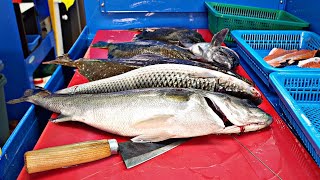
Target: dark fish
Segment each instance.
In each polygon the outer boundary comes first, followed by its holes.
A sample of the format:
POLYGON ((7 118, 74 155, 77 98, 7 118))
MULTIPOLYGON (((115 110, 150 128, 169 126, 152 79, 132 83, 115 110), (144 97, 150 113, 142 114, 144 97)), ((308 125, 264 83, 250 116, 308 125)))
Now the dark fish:
POLYGON ((223 29, 219 32, 214 35, 211 41, 211 43, 202 43, 192 44, 184 43, 183 45, 189 49, 194 55, 200 56, 208 62, 218 67, 221 67, 229 70, 239 65, 240 58, 236 52, 229 48, 221 45, 229 31, 229 29, 225 28, 227 29, 223 29))
POLYGON ((236 77, 248 83, 252 84, 252 82, 235 73, 231 71, 222 69, 209 64, 204 63, 190 60, 168 58, 156 55, 148 54, 137 55, 131 58, 115 58, 103 60, 89 59, 81 58, 77 60, 73 61, 69 58, 67 54, 59 57, 57 59, 52 61, 44 62, 44 64, 58 64, 71 67, 75 67, 79 69, 79 73, 86 77, 89 81, 93 81, 106 78, 124 73, 137 68, 146 66, 150 65, 161 64, 182 64, 196 66, 200 67, 219 71, 236 77))
POLYGON ((128 59, 114 58, 106 60, 107 61, 113 62, 117 62, 121 64, 139 67, 142 67, 150 65, 161 64, 183 64, 187 65, 196 66, 208 69, 219 71, 238 78, 250 84, 253 84, 253 82, 241 76, 230 70, 220 67, 215 66, 204 62, 200 62, 192 60, 176 59, 168 58, 156 55, 148 54, 144 54, 140 55, 137 55, 133 57, 128 59))
POLYGON ((119 63, 115 63, 101 60, 91 59, 80 58, 80 59, 74 61, 70 59, 68 55, 64 55, 59 57, 55 60, 46 62, 43 62, 43 64, 58 64, 71 67, 74 67, 78 69, 80 74, 81 74, 86 77, 89 81, 93 81, 113 76, 121 74, 137 68, 128 65, 124 65, 119 63))
POLYGON ((109 50, 108 54, 108 58, 130 58, 136 55, 145 54, 150 54, 159 55, 170 58, 181 59, 197 59, 192 53, 187 50, 180 47, 168 44, 158 41, 153 41, 150 40, 146 41, 127 42, 117 43, 109 43, 101 41, 92 45, 92 47, 102 48, 106 48, 109 50))
POLYGON ((142 32, 134 37, 135 40, 153 40, 162 41, 173 44, 177 45, 181 43, 192 43, 192 44, 196 43, 205 42, 201 34, 193 30, 181 28, 148 28, 144 29, 134 29, 142 32))

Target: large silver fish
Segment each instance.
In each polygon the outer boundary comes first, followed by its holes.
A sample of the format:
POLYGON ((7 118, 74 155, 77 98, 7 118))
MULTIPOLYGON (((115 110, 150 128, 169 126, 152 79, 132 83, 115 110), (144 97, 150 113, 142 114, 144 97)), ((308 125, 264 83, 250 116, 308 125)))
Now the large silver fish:
POLYGON ((189 88, 220 92, 236 96, 237 97, 249 99, 257 104, 261 104, 261 95, 259 91, 255 89, 252 85, 241 80, 233 76, 217 71, 199 67, 179 64, 161 64, 157 65, 152 65, 133 70, 119 75, 95 81, 79 85, 74 86, 57 91, 56 93, 63 94, 75 94, 79 93, 82 94, 115 92, 133 89, 164 87, 189 88))
POLYGON ((252 104, 248 101, 224 94, 201 91, 196 91, 185 89, 172 89, 161 88, 157 89, 134 90, 115 93, 97 94, 85 94, 67 95, 51 94, 46 91, 41 91, 35 94, 31 91, 27 91, 24 97, 7 102, 11 104, 25 101, 30 102, 43 107, 49 110, 61 114, 57 119, 51 120, 54 122, 79 121, 94 127, 117 135, 133 137, 132 141, 137 142, 154 142, 161 141, 172 138, 182 138, 200 136, 212 134, 224 134, 254 131, 264 128, 271 124, 272 118, 267 114, 252 104))

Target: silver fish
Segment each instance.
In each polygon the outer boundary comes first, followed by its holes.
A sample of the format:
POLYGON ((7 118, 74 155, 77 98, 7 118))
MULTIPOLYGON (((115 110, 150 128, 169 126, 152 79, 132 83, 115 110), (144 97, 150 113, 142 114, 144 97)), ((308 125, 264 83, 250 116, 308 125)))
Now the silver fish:
POLYGON ((160 64, 156 65, 152 65, 133 70, 119 75, 95 81, 63 89, 55 92, 59 94, 64 94, 103 93, 145 88, 165 87, 186 88, 191 88, 224 93, 238 97, 252 100, 257 104, 261 104, 261 95, 259 91, 255 89, 252 85, 241 80, 233 76, 217 71, 199 67, 179 64, 160 64))
POLYGON ((238 65, 239 65, 239 61, 240 59, 238 54, 233 50, 225 46, 221 46, 221 44, 225 38, 229 31, 229 29, 225 28, 227 29, 223 29, 219 32, 214 35, 210 43, 203 42, 194 44, 186 43, 182 43, 183 47, 184 46, 196 56, 201 57, 216 66, 228 69, 228 70, 232 69, 238 65))
POLYGON ((241 99, 223 94, 200 91, 195 91, 187 89, 172 89, 161 88, 157 89, 134 90, 115 93, 95 94, 62 95, 56 94, 51 95, 48 91, 41 91, 35 94, 31 91, 27 91, 24 97, 7 102, 11 104, 27 101, 43 107, 49 110, 60 114, 59 118, 51 120, 54 122, 79 121, 107 132, 123 136, 133 137, 132 142, 157 142, 172 138, 183 138, 207 135, 212 134, 224 134, 254 131, 264 128, 271 124, 272 118, 261 110, 246 100, 241 99), (230 121, 225 124, 223 119, 230 121))

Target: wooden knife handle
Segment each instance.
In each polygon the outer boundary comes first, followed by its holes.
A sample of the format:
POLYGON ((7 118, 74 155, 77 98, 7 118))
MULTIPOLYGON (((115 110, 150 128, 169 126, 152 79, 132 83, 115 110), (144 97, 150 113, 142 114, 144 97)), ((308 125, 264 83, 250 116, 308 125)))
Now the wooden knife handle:
POLYGON ((113 145, 118 143, 114 140, 96 140, 94 141, 90 141, 61 146, 53 147, 39 150, 29 151, 25 153, 25 163, 26 169, 28 173, 34 173, 54 169, 71 166, 79 164, 93 161, 108 157, 112 154, 114 154, 114 147, 110 147, 109 142, 113 145))

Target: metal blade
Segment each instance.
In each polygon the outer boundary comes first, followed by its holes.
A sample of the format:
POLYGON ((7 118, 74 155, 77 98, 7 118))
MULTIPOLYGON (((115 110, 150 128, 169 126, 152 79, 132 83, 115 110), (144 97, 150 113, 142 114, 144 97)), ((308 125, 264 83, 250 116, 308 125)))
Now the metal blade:
POLYGON ((154 143, 134 143, 130 141, 122 143, 119 143, 119 150, 123 160, 125 164, 128 169, 145 162, 172 149, 176 147, 182 143, 188 140, 190 138, 185 138, 187 139, 170 139, 165 141, 154 143))

